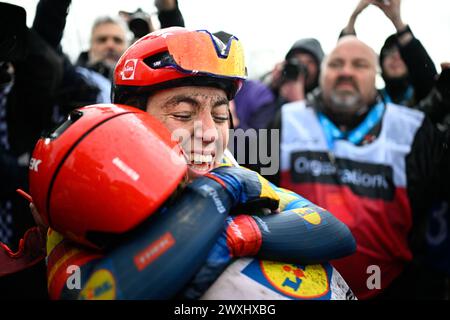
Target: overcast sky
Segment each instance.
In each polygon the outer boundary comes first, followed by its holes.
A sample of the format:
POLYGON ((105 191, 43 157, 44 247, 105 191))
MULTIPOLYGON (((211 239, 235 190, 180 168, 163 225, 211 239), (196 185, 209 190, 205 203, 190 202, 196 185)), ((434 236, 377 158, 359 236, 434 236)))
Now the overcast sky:
MULTIPOLYGON (((286 52, 296 40, 306 37, 314 37, 321 41, 325 53, 334 47, 339 32, 347 22, 349 16, 359 0, 214 0, 179 0, 179 5, 184 17, 187 27, 195 29, 207 29, 213 32, 223 30, 236 35, 243 42, 250 76, 254 77, 270 70, 277 61, 282 60, 286 52)), ((421 40, 440 71, 439 62, 450 61, 450 0, 402 0, 402 16, 405 22, 409 23, 417 38, 421 40)), ((156 12, 153 0, 73 0, 66 27, 63 43, 63 47, 70 57, 74 60, 80 51, 88 48, 90 28, 94 19, 100 15, 117 15, 119 10, 133 11, 139 7, 150 13, 156 12)), ((358 36, 379 52, 386 37, 395 31, 391 23, 377 7, 369 7, 359 18, 356 25, 358 36)), ((3 1, 21 5, 27 10, 27 21, 31 26, 37 0, 3 0, 3 1)))

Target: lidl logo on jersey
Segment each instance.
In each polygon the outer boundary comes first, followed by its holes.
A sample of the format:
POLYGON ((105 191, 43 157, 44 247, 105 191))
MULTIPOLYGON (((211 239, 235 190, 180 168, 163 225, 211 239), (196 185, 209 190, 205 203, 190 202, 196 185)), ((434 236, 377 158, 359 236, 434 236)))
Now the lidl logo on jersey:
POLYGON ((261 284, 278 293, 291 299, 302 300, 329 300, 331 297, 330 283, 331 281, 332 269, 329 264, 315 265, 305 265, 290 264, 268 261, 261 261, 253 260, 247 267, 242 270, 242 273, 261 284))
POLYGON ((319 212, 318 212, 312 208, 306 207, 302 208, 300 208, 292 209, 292 211, 304 219, 304 220, 313 225, 318 225, 320 224, 322 220, 319 212))
POLYGON ((93 274, 80 294, 80 299, 85 300, 111 300, 116 298, 116 285, 114 277, 111 272, 105 269, 100 269, 93 274))

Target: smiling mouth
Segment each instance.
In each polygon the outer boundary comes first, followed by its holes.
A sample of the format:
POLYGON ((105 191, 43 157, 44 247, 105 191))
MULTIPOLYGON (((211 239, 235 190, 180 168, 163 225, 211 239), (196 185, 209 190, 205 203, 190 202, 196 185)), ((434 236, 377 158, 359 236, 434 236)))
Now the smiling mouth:
POLYGON ((189 162, 193 164, 199 164, 208 163, 212 163, 213 159, 213 157, 210 153, 209 155, 197 154, 195 153, 190 155, 189 162))
POLYGON ((203 174, 208 172, 209 171, 214 168, 215 162, 215 155, 213 154, 209 154, 193 153, 187 154, 183 152, 186 162, 189 168, 199 174, 203 174))

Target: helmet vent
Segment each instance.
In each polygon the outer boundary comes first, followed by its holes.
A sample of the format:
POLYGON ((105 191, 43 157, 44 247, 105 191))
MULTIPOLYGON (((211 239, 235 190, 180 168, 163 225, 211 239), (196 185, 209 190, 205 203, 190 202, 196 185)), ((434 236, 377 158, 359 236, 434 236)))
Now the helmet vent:
POLYGON ((49 138, 53 140, 57 138, 65 131, 74 123, 79 119, 80 119, 83 114, 83 112, 77 110, 73 110, 69 115, 66 120, 55 129, 50 132, 47 136, 47 138, 49 138))
POLYGON ((157 69, 165 67, 171 65, 173 60, 168 51, 164 51, 164 52, 159 53, 146 58, 143 61, 146 65, 153 69, 157 69))

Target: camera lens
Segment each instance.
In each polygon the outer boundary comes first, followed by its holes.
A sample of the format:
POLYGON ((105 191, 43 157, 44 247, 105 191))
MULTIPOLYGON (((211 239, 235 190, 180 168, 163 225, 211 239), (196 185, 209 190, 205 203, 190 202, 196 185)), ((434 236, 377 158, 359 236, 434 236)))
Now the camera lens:
POLYGON ((288 60, 287 60, 284 66, 282 73, 282 77, 284 81, 295 80, 298 78, 299 74, 303 74, 306 75, 307 73, 307 68, 300 62, 296 59, 290 59, 288 60))
POLYGON ((151 32, 149 23, 150 17, 147 13, 143 11, 139 8, 134 12, 129 14, 129 20, 128 25, 130 29, 133 33, 135 37, 136 38, 140 38, 151 32))

